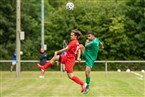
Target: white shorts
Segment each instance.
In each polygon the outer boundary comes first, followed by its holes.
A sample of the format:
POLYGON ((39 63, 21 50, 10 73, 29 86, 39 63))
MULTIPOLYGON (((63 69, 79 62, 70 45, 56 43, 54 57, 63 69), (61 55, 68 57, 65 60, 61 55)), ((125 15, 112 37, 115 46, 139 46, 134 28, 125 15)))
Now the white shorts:
POLYGON ((16 61, 12 61, 12 65, 16 65, 16 61))

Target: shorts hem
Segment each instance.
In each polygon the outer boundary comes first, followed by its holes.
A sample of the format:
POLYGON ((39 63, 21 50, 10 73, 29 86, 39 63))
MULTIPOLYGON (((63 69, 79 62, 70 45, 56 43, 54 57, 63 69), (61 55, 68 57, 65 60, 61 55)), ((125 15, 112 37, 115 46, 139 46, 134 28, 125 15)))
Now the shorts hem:
POLYGON ((86 66, 89 66, 90 68, 94 67, 86 64, 86 66))

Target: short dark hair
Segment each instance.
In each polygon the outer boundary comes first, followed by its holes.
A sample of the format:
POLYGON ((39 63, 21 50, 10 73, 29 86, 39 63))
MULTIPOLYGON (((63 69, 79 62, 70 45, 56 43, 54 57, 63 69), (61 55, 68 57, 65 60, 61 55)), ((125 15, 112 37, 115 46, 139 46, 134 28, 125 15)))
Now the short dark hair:
POLYGON ((90 34, 94 36, 95 36, 95 33, 93 32, 88 32, 88 34, 90 34))
POLYGON ((75 34, 76 37, 77 35, 78 40, 82 34, 79 30, 75 29, 71 31, 75 34))

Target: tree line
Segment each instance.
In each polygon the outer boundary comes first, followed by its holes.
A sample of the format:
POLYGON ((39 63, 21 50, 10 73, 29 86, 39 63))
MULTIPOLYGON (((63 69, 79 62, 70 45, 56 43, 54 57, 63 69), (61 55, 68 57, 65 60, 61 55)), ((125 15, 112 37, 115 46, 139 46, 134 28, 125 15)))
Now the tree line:
MULTIPOLYGON (((65 5, 68 2, 65 0, 44 0, 45 6, 45 43, 47 46, 48 60, 53 56, 53 52, 62 48, 63 46, 63 40, 69 42, 71 30, 76 29, 80 30, 83 35, 79 41, 83 44, 87 37, 87 33, 91 31, 95 33, 98 38, 104 43, 105 48, 99 51, 98 60, 144 60, 145 58, 145 9, 144 11, 145 5, 145 0, 102 0, 73 0, 75 6, 73 10, 66 10, 65 5)), ((39 55, 41 39, 41 0, 21 0, 21 30, 25 32, 25 40, 21 42, 21 49, 23 52, 22 60, 35 60, 39 59, 39 55)), ((0 3, 0 19, 1 17, 0 24, 0 60, 12 60, 12 55, 16 48, 16 0, 1 0, 0 3)))

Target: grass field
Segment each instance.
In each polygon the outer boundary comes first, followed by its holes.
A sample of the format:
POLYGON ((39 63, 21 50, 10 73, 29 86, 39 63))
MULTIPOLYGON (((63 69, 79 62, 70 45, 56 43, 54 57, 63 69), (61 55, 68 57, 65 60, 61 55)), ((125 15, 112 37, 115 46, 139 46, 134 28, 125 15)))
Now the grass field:
MULTIPOLYGON (((0 97, 145 97, 145 83, 144 76, 142 80, 136 75, 132 73, 120 72, 121 73, 113 72, 106 72, 108 73, 102 72, 92 72, 91 75, 91 84, 89 93, 85 95, 85 94, 80 93, 81 89, 79 85, 68 79, 66 73, 62 73, 58 71, 47 71, 44 79, 40 79, 39 76, 40 72, 29 71, 25 71, 21 72, 21 76, 20 78, 16 78, 16 73, 14 72, 4 71, 0 71, 1 72, 0 85, 0 97)), ((85 81, 85 76, 84 72, 77 72, 77 71, 73 73, 78 76, 84 81, 85 81)))

